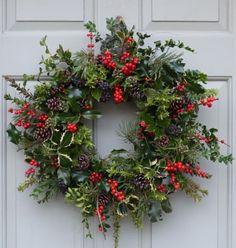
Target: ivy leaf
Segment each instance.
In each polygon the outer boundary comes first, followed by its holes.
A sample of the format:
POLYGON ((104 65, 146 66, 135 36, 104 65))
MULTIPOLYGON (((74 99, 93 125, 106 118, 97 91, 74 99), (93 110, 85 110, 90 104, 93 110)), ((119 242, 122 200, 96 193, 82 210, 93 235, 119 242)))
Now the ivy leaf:
POLYGON ((21 132, 18 130, 16 128, 11 122, 10 125, 10 126, 7 131, 9 138, 10 136, 10 141, 15 144, 17 144, 15 145, 19 144, 21 137, 21 132))
POLYGON ((60 153, 58 155, 59 160, 59 164, 62 166, 68 167, 69 166, 72 164, 72 159, 69 155, 60 153))
POLYGON ((89 110, 85 111, 82 115, 85 119, 96 119, 102 117, 102 115, 99 111, 93 110, 89 110))
POLYGON ((102 93, 102 91, 98 89, 93 89, 91 93, 93 98, 97 101, 99 101, 101 97, 102 93))
POLYGON ((68 133, 67 131, 63 133, 60 140, 60 146, 63 147, 67 147, 71 145, 73 141, 74 135, 73 133, 69 132, 68 133))
POLYGON ((161 202, 161 204, 162 210, 166 213, 171 213, 172 211, 172 207, 169 200, 167 199, 161 202))
POLYGON ((160 202, 156 201, 155 202, 151 202, 150 205, 148 212, 148 215, 151 222, 153 223, 158 221, 160 217, 162 211, 161 210, 161 206, 160 202))
POLYGON ((58 179, 62 180, 67 186, 70 178, 70 171, 66 168, 61 168, 57 170, 57 173, 58 179))

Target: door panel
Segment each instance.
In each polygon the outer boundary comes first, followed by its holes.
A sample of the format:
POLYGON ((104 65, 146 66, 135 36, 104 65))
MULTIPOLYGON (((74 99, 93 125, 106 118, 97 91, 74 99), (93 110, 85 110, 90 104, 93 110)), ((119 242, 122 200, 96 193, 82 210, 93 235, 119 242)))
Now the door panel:
MULTIPOLYGON (((39 44, 39 40, 47 33, 49 46, 54 51, 59 43, 73 51, 86 47, 87 41, 83 24, 88 20, 94 20, 103 34, 105 30, 105 17, 121 15, 127 20, 128 25, 134 25, 141 31, 150 33, 154 36, 148 40, 148 44, 157 39, 164 40, 170 38, 183 41, 197 50, 196 54, 184 53, 188 67, 202 70, 209 75, 209 87, 218 88, 220 95, 220 99, 213 108, 200 113, 200 117, 207 125, 219 128, 219 136, 225 139, 232 147, 223 147, 224 152, 231 152, 235 154, 234 143, 236 118, 233 110, 236 105, 235 94, 235 61, 236 55, 235 28, 232 24, 236 14, 235 8, 232 4, 233 0, 212 0, 200 1, 194 0, 188 1, 164 0, 78 0, 59 1, 31 0, 2 0, 0 7, 0 24, 1 28, 0 41, 0 57, 1 97, 10 90, 3 76, 8 74, 20 81, 23 73, 33 74, 37 73, 37 65, 43 51, 39 44)), ((43 205, 39 205, 27 195, 31 192, 17 193, 17 186, 23 179, 25 166, 22 153, 16 153, 16 147, 7 141, 5 131, 9 118, 5 101, 1 100, 1 144, 0 154, 1 158, 0 173, 0 248, 65 248, 91 248, 112 247, 112 231, 109 232, 106 242, 97 230, 97 220, 91 220, 91 227, 94 239, 85 239, 85 231, 82 225, 79 210, 65 203, 61 196, 43 205)), ((198 180, 201 184, 209 190, 209 196, 197 205, 180 193, 172 197, 173 213, 165 216, 162 222, 151 225, 147 222, 146 227, 142 230, 136 230, 129 219, 122 221, 120 247, 151 248, 157 247, 166 248, 174 247, 183 248, 232 248, 236 247, 236 236, 231 234, 235 233, 236 217, 235 213, 236 205, 236 171, 234 167, 216 166, 203 160, 201 165, 214 176, 211 180, 198 180)), ((116 132, 121 122, 130 119, 135 120, 136 110, 132 104, 116 105, 112 103, 98 105, 104 117, 89 125, 93 127, 95 143, 100 154, 104 157, 111 149, 124 147, 128 149, 133 149, 128 145, 123 143, 116 132)))

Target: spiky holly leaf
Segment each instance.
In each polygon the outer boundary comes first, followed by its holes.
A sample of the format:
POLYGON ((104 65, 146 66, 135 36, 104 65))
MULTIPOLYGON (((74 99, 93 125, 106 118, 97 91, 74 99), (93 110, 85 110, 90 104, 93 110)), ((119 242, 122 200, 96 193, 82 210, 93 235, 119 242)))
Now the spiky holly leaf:
POLYGON ((71 165, 72 163, 72 159, 69 155, 60 153, 58 154, 59 164, 62 166, 67 167, 71 165))
POLYGON ((10 123, 10 127, 7 130, 7 132, 11 142, 15 144, 19 144, 19 143, 21 139, 21 132, 18 130, 16 128, 12 123, 10 123))
POLYGON ((160 218, 160 216, 162 212, 161 207, 161 203, 157 201, 153 202, 151 202, 150 205, 148 213, 149 218, 152 223, 157 222, 160 218))
POLYGON ((69 132, 67 132, 67 131, 63 133, 60 140, 60 146, 63 147, 68 147, 73 143, 74 135, 73 133, 69 132))

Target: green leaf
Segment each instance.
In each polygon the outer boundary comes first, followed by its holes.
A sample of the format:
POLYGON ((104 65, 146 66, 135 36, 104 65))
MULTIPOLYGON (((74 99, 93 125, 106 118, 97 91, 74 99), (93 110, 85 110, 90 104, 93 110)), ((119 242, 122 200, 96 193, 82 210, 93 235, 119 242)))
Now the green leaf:
POLYGON ((67 131, 63 133, 60 140, 60 146, 63 147, 67 147, 71 145, 73 141, 74 135, 73 133, 69 132, 68 133, 67 131))
POLYGON ((128 151, 124 149, 113 149, 110 154, 111 155, 115 155, 113 156, 118 155, 125 153, 128 153, 128 151))
POLYGON ((96 185, 103 191, 109 192, 110 191, 110 187, 108 183, 103 181, 100 182, 96 185))
POLYGON ((7 130, 7 132, 11 142, 17 145, 18 144, 19 144, 21 137, 21 132, 18 130, 16 128, 12 123, 10 123, 10 127, 7 130))
POLYGON ((98 89, 93 89, 91 93, 93 98, 97 101, 99 102, 100 99, 102 94, 102 91, 98 89))
POLYGON ((171 213, 172 211, 172 207, 170 203, 169 199, 167 199, 161 202, 161 204, 162 210, 166 213, 171 213))
POLYGON ((80 171, 75 171, 73 172, 72 173, 72 179, 77 182, 80 183, 78 182, 83 182, 88 179, 89 175, 88 172, 80 171))
POLYGON ((117 213, 118 215, 123 217, 127 215, 128 215, 128 209, 125 203, 121 202, 120 204, 119 202, 117 209, 117 213))
POLYGON ((75 97, 70 98, 68 99, 69 105, 73 113, 80 113, 81 108, 80 107, 80 106, 75 97))
POLYGON ((68 168, 61 168, 57 170, 57 173, 58 179, 63 180, 63 181, 67 186, 70 178, 70 170, 69 172, 68 168))
POLYGON ((151 222, 153 223, 158 221, 160 217, 162 211, 161 210, 161 203, 157 201, 153 202, 151 202, 150 205, 148 212, 148 215, 151 222))
POLYGON ((73 98, 73 97, 77 98, 81 97, 82 91, 78 89, 73 89, 72 91, 71 89, 68 95, 69 98, 73 98))
POLYGON ((54 130, 51 137, 51 140, 54 145, 58 145, 60 143, 61 137, 61 132, 56 130, 54 130))
POLYGON ((70 156, 66 154, 59 153, 58 156, 59 160, 59 164, 62 166, 68 167, 69 166, 72 164, 72 160, 70 156))
POLYGON ((99 111, 93 110, 89 110, 85 111, 82 115, 85 119, 96 119, 102 117, 102 115, 99 111))

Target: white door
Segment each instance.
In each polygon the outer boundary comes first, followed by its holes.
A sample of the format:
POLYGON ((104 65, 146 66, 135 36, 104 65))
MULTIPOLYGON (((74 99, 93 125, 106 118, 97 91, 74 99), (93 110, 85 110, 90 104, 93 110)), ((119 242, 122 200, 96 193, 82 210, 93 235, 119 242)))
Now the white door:
MULTIPOLYGON (((49 45, 53 50, 60 43, 65 47, 74 51, 86 46, 86 33, 83 27, 84 22, 91 20, 95 21, 100 31, 105 32, 105 17, 122 15, 130 26, 134 24, 139 30, 153 34, 151 40, 171 38, 183 41, 197 50, 195 55, 185 54, 188 67, 201 69, 209 75, 209 86, 219 89, 220 95, 220 100, 213 108, 201 115, 202 119, 208 124, 219 128, 220 134, 231 146, 226 152, 233 151, 236 158, 235 126, 236 122, 236 117, 234 113, 236 105, 236 62, 236 27, 232 24, 236 23, 236 1, 229 0, 94 0, 1 0, 0 11, 0 55, 1 99, 9 89, 2 75, 9 75, 20 81, 23 73, 33 74, 37 72, 37 64, 43 51, 39 44, 39 40, 47 33, 49 45)), ((17 184, 23 180, 25 166, 22 153, 16 153, 16 148, 7 141, 5 131, 8 120, 6 103, 1 100, 0 187, 0 248, 99 248, 103 247, 112 248, 112 232, 108 233, 108 239, 104 241, 102 235, 96 231, 98 226, 92 222, 94 236, 93 240, 86 239, 78 210, 71 206, 64 203, 62 197, 40 206, 28 196, 29 192, 17 193, 17 184)), ((180 193, 172 198, 174 212, 164 217, 162 222, 151 225, 147 223, 146 228, 138 232, 127 219, 122 224, 120 247, 149 248, 236 248, 236 167, 214 166, 210 163, 206 163, 204 167, 214 176, 210 181, 200 181, 209 191, 209 196, 197 205, 180 193)), ((115 106, 111 105, 105 109, 101 107, 105 116, 94 125, 97 146, 101 154, 105 154, 113 147, 118 147, 122 145, 115 131, 121 119, 134 118, 134 108, 129 105, 123 105, 115 106)))

